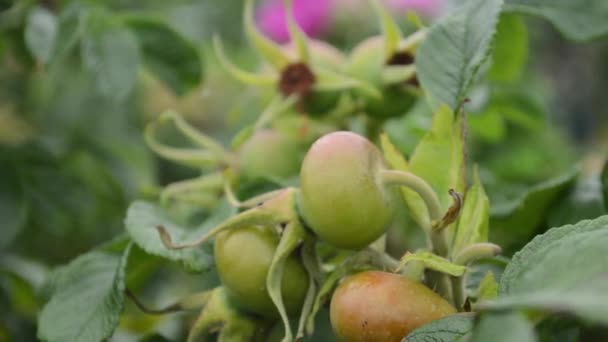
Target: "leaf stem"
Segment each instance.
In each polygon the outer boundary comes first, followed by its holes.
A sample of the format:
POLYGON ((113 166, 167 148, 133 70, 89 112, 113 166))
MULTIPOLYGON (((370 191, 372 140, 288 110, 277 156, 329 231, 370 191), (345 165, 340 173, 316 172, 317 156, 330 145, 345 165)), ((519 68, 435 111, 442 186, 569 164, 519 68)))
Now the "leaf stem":
POLYGON ((380 176, 384 184, 389 185, 396 185, 405 186, 416 192, 421 197, 425 204, 430 218, 431 224, 442 219, 443 215, 440 202, 433 188, 422 178, 412 173, 399 170, 380 170, 380 176))
POLYGON ((443 257, 447 257, 448 249, 447 243, 444 235, 442 231, 433 231, 434 222, 439 222, 443 217, 440 201, 432 187, 422 178, 412 173, 399 170, 382 170, 380 176, 385 185, 399 185, 408 187, 417 193, 422 199, 426 205, 430 220, 430 227, 424 227, 428 233, 432 249, 437 254, 443 257))
POLYGON ((457 310, 459 311, 462 309, 464 302, 465 297, 463 281, 463 276, 459 276, 461 277, 450 277, 450 279, 452 290, 452 295, 453 303, 457 310))
MULTIPOLYGON (((431 224, 427 227, 423 227, 428 235, 429 242, 431 250, 436 254, 442 257, 448 258, 448 248, 445 235, 443 230, 433 230, 434 223, 439 222, 443 217, 440 202, 435 192, 429 184, 421 178, 409 172, 397 170, 382 170, 380 175, 385 184, 390 185, 399 185, 406 186, 420 195, 427 208, 431 224)), ((449 301, 453 303, 453 293, 448 276, 440 272, 433 271, 429 271, 429 281, 436 286, 436 290, 445 298, 449 301)))

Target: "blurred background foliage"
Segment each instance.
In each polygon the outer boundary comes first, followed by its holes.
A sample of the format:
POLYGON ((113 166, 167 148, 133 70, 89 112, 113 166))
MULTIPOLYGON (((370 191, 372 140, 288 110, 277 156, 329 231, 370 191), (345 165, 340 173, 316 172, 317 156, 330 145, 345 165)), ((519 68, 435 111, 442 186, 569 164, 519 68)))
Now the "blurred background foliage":
MULTIPOLYGON (((241 85, 220 68, 210 48, 210 38, 218 33, 227 45, 232 60, 246 68, 255 68, 259 61, 244 38, 241 22, 242 0, 148 0, 76 0, 14 1, 0 0, 0 341, 35 341, 35 318, 45 296, 45 283, 49 270, 122 233, 126 206, 134 199, 155 199, 162 185, 197 175, 189 169, 160 160, 144 145, 142 133, 145 124, 167 109, 177 109, 189 121, 227 145, 236 131, 253 121, 265 105, 256 89, 241 85)), ((599 175, 608 151, 608 40, 600 39, 578 44, 566 39, 546 21, 506 13, 501 19, 491 62, 484 66, 486 76, 476 83, 466 107, 469 123, 468 135, 470 164, 477 163, 492 205, 491 240, 505 247, 506 255, 518 249, 534 235, 550 227, 598 216, 606 211, 599 175)), ((296 7, 296 17, 309 34, 325 39, 346 52, 364 38, 379 32, 366 0, 330 0, 317 2, 315 11, 296 7)), ((190 275, 173 265, 135 251, 135 260, 142 261, 130 271, 130 285, 152 304, 166 303, 194 289, 210 288, 218 282, 215 274, 190 275)), ((130 302, 113 341, 132 340, 158 333, 179 339, 181 319, 175 316, 161 318, 142 315, 130 302)), ((403 153, 409 156, 418 140, 430 126, 431 113, 423 102, 405 116, 387 121, 384 128, 403 153)), ((432 7, 388 0, 396 18, 407 28, 405 10, 416 10, 427 22, 451 9, 450 1, 427 1, 432 7)), ((270 0, 260 5, 259 24, 274 40, 284 39, 270 0)), ((396 250, 416 248, 421 236, 418 228, 408 225, 395 233, 408 238, 396 250)), ((174 133, 167 131, 167 139, 179 143, 174 133)))

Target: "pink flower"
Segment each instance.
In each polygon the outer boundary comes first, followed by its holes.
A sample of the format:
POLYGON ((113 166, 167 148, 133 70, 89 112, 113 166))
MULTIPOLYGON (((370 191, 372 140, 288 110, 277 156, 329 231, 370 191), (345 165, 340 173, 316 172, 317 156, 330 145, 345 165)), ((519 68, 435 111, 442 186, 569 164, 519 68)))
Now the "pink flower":
MULTIPOLYGON (((312 37, 316 37, 322 33, 330 23, 332 7, 331 4, 332 0, 293 0, 293 7, 295 20, 306 34, 312 37)), ((272 39, 280 43, 285 43, 290 40, 286 22, 284 0, 265 0, 258 9, 257 14, 257 21, 262 30, 272 39)))

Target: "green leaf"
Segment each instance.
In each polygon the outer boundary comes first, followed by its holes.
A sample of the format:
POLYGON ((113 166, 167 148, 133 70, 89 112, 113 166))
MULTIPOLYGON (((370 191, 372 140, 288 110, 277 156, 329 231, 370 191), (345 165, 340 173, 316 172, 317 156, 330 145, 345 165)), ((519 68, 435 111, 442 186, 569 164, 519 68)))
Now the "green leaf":
POLYGON ((391 168, 404 171, 408 171, 408 165, 407 161, 394 144, 390 140, 387 134, 383 133, 380 137, 380 141, 382 150, 385 158, 391 167, 391 168))
MULTIPOLYGON (((42 264, 5 253, 0 260, 0 302, 3 307, 8 309, 8 315, 13 314, 26 317, 36 317, 40 310, 40 290, 45 281, 48 276, 48 271, 42 264), (6 295, 6 302, 5 300, 4 295, 6 295)), ((5 308, 0 320, 7 319, 7 311, 5 308)))
POLYGON ((69 58, 78 46, 83 36, 83 24, 87 23, 82 19, 87 17, 87 12, 91 9, 81 2, 71 2, 64 5, 57 16, 58 24, 58 31, 55 39, 53 52, 49 64, 58 65, 61 63, 65 63, 65 58, 69 58))
POLYGON ((91 75, 95 82, 100 94, 118 101, 124 100, 131 92, 135 84, 139 59, 137 40, 130 30, 113 21, 108 15, 98 11, 89 14, 86 18, 86 22, 81 44, 81 56, 84 67, 91 75))
POLYGON ((502 4, 502 0, 469 0, 461 6, 441 19, 429 30, 427 38, 423 41, 416 55, 416 65, 417 75, 430 103, 433 108, 437 108, 440 104, 446 104, 455 111, 465 99, 467 91, 473 81, 478 70, 489 54, 498 19, 502 4))
POLYGON ((8 167, 3 167, 0 171, 0 198, 0 251, 9 246, 13 240, 24 226, 27 218, 27 204, 19 175, 15 169, 8 167))
POLYGON ((501 111, 491 107, 492 106, 487 106, 486 110, 481 113, 475 113, 467 117, 468 129, 471 135, 483 141, 481 142, 494 143, 498 143, 504 140, 507 135, 507 127, 501 111))
POLYGON ((181 95, 196 87, 202 80, 204 75, 202 57, 197 48, 188 40, 161 20, 149 17, 136 15, 125 17, 125 22, 133 31, 136 35, 141 49, 145 65, 177 94, 181 95))
POLYGON ((489 310, 528 309, 550 313, 569 313, 587 322, 600 324, 604 325, 608 324, 608 296, 605 291, 608 287, 608 278, 605 274, 594 279, 578 285, 570 289, 544 289, 540 291, 532 291, 528 293, 504 296, 500 296, 496 301, 484 303, 481 308, 489 310))
POLYGON ((475 167, 472 186, 467 190, 452 246, 452 255, 456 255, 466 247, 473 244, 488 241, 488 232, 490 204, 479 176, 479 171, 475 167))
POLYGON ((576 185, 568 195, 560 199, 558 203, 552 207, 550 212, 547 218, 547 222, 549 226, 553 227, 576 223, 585 219, 592 219, 603 215, 608 214, 604 206, 604 201, 602 193, 602 186, 599 177, 594 175, 587 178, 580 179, 576 185))
MULTIPOLYGON (((409 171, 422 178, 430 184, 437 194, 443 210, 447 211, 452 203, 452 198, 447 191, 451 189, 463 194, 465 185, 465 169, 463 128, 461 115, 454 116, 453 112, 446 106, 441 106, 434 114, 432 126, 418 144, 409 162, 409 171)), ((411 190, 407 190, 404 197, 413 217, 421 227, 428 227, 430 223, 426 208, 421 198, 411 190)))
POLYGON ((495 279, 492 272, 488 271, 480 283, 477 293, 477 300, 490 300, 495 299, 498 295, 498 284, 495 279))
POLYGON ((50 300, 41 311, 38 322, 38 338, 45 341, 59 341, 63 342, 80 341, 84 342, 105 340, 111 336, 118 324, 119 316, 124 307, 124 283, 127 260, 131 249, 129 245, 121 255, 106 252, 94 251, 83 255, 56 271, 53 284, 53 292, 50 300))
POLYGON ((608 3, 604 0, 581 0, 577 1, 569 0, 505 0, 505 11, 515 12, 539 16, 548 20, 560 31, 568 38, 579 41, 590 40, 608 34, 608 3))
POLYGON ((484 314, 477 323, 474 329, 471 338, 467 341, 472 342, 484 342, 488 341, 497 342, 533 342, 537 340, 532 324, 526 320, 523 316, 517 313, 509 312, 500 313, 484 314))
POLYGON ((28 48, 36 59, 40 62, 45 64, 50 60, 53 50, 57 35, 58 28, 57 19, 53 13, 41 6, 37 6, 32 9, 28 15, 25 30, 25 41, 28 48))
POLYGON ((431 341, 436 342, 455 342, 460 340, 473 329, 473 315, 465 314, 457 314, 437 320, 431 322, 413 331, 403 339, 403 342, 427 342, 431 341))
POLYGON ((526 63, 528 55, 528 34, 526 26, 521 17, 513 14, 502 14, 499 21, 493 47, 492 60, 492 65, 489 71, 489 78, 493 80, 506 83, 514 82, 520 79, 526 63))
POLYGON ((606 260, 605 243, 608 239, 608 216, 603 216, 593 220, 586 220, 573 225, 568 225, 551 229, 545 233, 536 237, 521 250, 514 255, 504 272, 501 281, 501 294, 525 293, 531 290, 550 288, 567 288, 582 282, 604 272, 608 272, 608 263, 602 262, 606 260), (556 269, 566 269, 570 272, 556 272, 556 269), (553 268, 548 266, 557 266, 560 268, 553 268))
POLYGON ((472 298, 477 298, 479 289, 482 282, 488 273, 492 273, 492 277, 499 282, 506 266, 509 260, 502 257, 495 257, 480 260, 468 265, 467 270, 463 278, 464 282, 466 295, 472 298))
POLYGON ((205 223, 196 229, 188 229, 173 222, 163 208, 151 203, 142 201, 135 201, 129 207, 125 221, 127 231, 135 243, 147 253, 165 258, 182 263, 187 269, 198 272, 207 270, 212 264, 211 256, 202 248, 191 248, 176 250, 169 250, 163 245, 156 227, 162 225, 176 241, 182 241, 194 239, 223 221, 230 216, 235 213, 235 209, 228 204, 227 201, 222 201, 219 207, 215 210, 213 215, 206 220, 205 223))
POLYGON ((461 276, 466 272, 466 267, 464 266, 451 263, 450 261, 444 258, 434 254, 428 251, 421 251, 423 252, 410 253, 406 253, 401 259, 399 264, 399 268, 402 268, 410 262, 415 261, 421 262, 425 268, 448 274, 457 277, 461 276))
POLYGON ((513 257, 502 276, 500 284, 500 294, 497 301, 485 303, 483 308, 502 310, 506 308, 528 308, 552 312, 569 313, 590 321, 608 324, 608 255, 605 250, 608 243, 608 216, 603 216, 594 220, 586 220, 573 225, 568 225, 552 229, 534 239, 513 257))
MULTIPOLYGON (((430 225, 430 220, 429 220, 426 207, 417 193, 406 187, 400 187, 400 190, 411 215, 415 222, 417 222, 420 227, 428 227, 424 225, 430 225)), ((398 170, 405 171, 409 170, 408 162, 395 146, 389 139, 388 134, 382 134, 380 137, 380 141, 383 153, 384 156, 391 168, 398 170)))
POLYGON ((534 186, 529 189, 517 198, 499 205, 493 205, 491 209, 491 223, 493 236, 492 241, 500 241, 507 245, 515 241, 528 238, 545 218, 548 210, 557 197, 565 190, 573 186, 579 173, 579 168, 573 168, 564 173, 534 186))

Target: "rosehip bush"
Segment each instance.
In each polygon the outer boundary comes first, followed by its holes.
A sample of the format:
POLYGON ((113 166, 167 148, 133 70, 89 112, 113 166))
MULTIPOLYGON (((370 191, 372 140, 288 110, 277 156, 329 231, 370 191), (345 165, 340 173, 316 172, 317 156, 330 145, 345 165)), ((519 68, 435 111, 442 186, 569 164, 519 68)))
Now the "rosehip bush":
MULTIPOLYGON (((58 77, 57 61, 78 59, 90 75, 82 83, 93 82, 103 96, 114 94, 117 102, 107 112, 126 104, 133 85, 144 85, 143 96, 133 99, 146 113, 132 123, 145 144, 146 157, 128 157, 131 143, 113 140, 120 128, 100 114, 86 132, 66 140, 88 143, 90 132, 105 130, 104 143, 90 143, 97 156, 107 161, 108 171, 51 133, 37 142, 43 151, 65 155, 70 170, 86 174, 78 183, 83 189, 64 195, 86 212, 96 207, 83 193, 93 190, 110 201, 128 180, 137 179, 112 157, 116 153, 140 173, 161 181, 128 189, 133 202, 120 214, 126 231, 48 274, 30 279, 47 279, 28 291, 48 300, 38 313, 24 297, 4 294, 24 286, 19 270, 37 270, 24 258, 0 260, 0 302, 19 307, 23 316, 38 317, 37 338, 44 341, 104 341, 117 339, 212 341, 494 341, 560 340, 565 335, 583 341, 608 327, 607 279, 608 209, 608 168, 595 156, 581 172, 577 167, 537 185, 532 182, 511 187, 500 178, 511 171, 495 160, 522 145, 522 135, 541 135, 536 110, 538 76, 526 70, 527 36, 522 14, 538 15, 549 20, 568 37, 584 40, 605 35, 605 10, 599 3, 574 1, 568 7, 557 1, 471 0, 445 7, 445 15, 429 23, 410 12, 405 18, 389 12, 380 0, 363 4, 378 18, 380 33, 358 38, 349 48, 307 36, 296 22, 291 0, 283 1, 289 42, 279 45, 257 29, 254 0, 245 0, 242 16, 247 52, 229 47, 230 32, 208 30, 200 48, 190 41, 193 30, 139 13, 75 2, 26 1, 0 8, 0 58, 9 44, 11 72, 33 73, 27 77, 58 77), (32 64, 15 66, 17 48, 31 49, 32 64), (201 85, 203 50, 211 49, 209 76, 201 85), (260 57, 260 64, 241 68, 242 57, 260 57), (139 68, 144 69, 141 82, 134 82, 139 68), (234 78, 240 85, 225 86, 234 78), (56 38, 69 43, 55 45, 56 38)), ((18 152, 10 154, 0 203, 24 202, 0 212, 21 215, 12 226, 28 224, 28 212, 44 206, 46 193, 64 194, 58 188, 38 189, 39 183, 27 183, 57 166, 33 152, 32 159, 46 167, 32 171, 18 152)), ((16 145, 50 124, 25 121, 0 105, 0 137, 16 145)), ((544 159, 545 150, 533 145, 516 160, 523 164, 544 159)), ((0 340, 12 335, 14 314, 0 313, 0 340)), ((60 238, 60 226, 71 222, 50 214, 48 224, 60 238)), ((193 12, 196 4, 182 4, 171 16, 193 12)))

